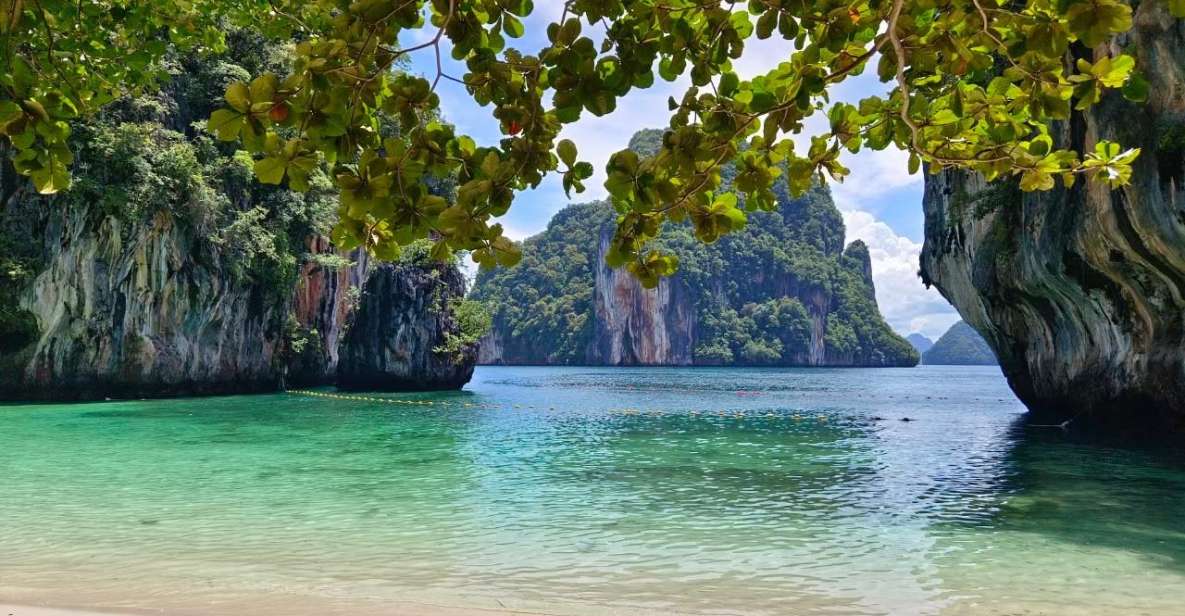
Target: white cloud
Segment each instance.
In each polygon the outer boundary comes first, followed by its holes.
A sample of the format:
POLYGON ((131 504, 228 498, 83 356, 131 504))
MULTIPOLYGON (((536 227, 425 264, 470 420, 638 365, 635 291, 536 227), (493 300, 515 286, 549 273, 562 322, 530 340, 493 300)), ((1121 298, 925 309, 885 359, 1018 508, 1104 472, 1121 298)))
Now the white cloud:
POLYGON ((923 182, 923 176, 920 172, 913 175, 908 174, 908 154, 896 148, 890 148, 882 151, 864 150, 855 155, 848 154, 842 160, 843 164, 851 170, 851 174, 842 182, 831 182, 832 192, 837 201, 856 203, 890 193, 923 182))
POLYGON ((868 245, 872 263, 873 275, 879 307, 887 322, 898 332, 904 334, 919 332, 934 340, 959 318, 953 309, 935 289, 926 289, 917 274, 922 245, 897 233, 888 225, 867 212, 840 204, 847 233, 847 241, 861 239, 868 245))
POLYGON ((909 322, 908 333, 916 332, 921 333, 933 341, 937 341, 952 325, 960 319, 958 314, 950 310, 950 311, 921 315, 913 318, 909 322))
POLYGON ((594 168, 594 175, 584 182, 587 191, 574 199, 580 201, 590 201, 604 198, 607 194, 603 186, 605 179, 605 167, 611 155, 627 147, 631 137, 639 130, 647 128, 667 128, 670 117, 668 98, 674 96, 680 100, 690 83, 686 80, 669 83, 660 80, 649 89, 632 91, 619 101, 616 111, 600 118, 586 111, 576 123, 565 126, 560 137, 570 139, 579 146, 579 159, 591 162, 594 168))
POLYGON ((788 61, 793 50, 793 43, 775 36, 765 40, 752 39, 745 42, 745 51, 742 57, 733 61, 733 68, 742 79, 750 79, 768 72, 783 62, 788 61))
POLYGON ((503 226, 503 235, 512 240, 517 241, 521 241, 540 232, 546 227, 547 221, 544 221, 540 228, 523 228, 515 225, 504 219, 498 219, 495 221, 503 226))

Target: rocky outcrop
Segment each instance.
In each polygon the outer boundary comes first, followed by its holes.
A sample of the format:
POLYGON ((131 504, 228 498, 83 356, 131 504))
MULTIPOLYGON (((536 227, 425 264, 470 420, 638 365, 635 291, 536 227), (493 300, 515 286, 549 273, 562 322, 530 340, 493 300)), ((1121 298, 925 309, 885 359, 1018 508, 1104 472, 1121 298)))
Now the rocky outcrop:
POLYGON ((283 382, 283 304, 258 287, 233 284, 209 245, 194 242, 185 228, 166 212, 159 212, 143 225, 128 225, 87 207, 63 208, 39 198, 10 203, 4 218, 34 220, 39 233, 28 239, 37 242, 44 257, 43 269, 17 296, 18 306, 36 317, 38 335, 30 345, 0 355, 0 395, 10 398, 65 399, 201 394, 273 390, 283 382))
POLYGON ((477 363, 484 365, 495 365, 503 363, 505 355, 505 349, 503 344, 501 330, 497 328, 493 328, 482 338, 479 346, 477 363))
MULTIPOLYGON (((454 283, 461 275, 455 267, 384 266, 368 272, 365 255, 354 255, 354 264, 340 269, 305 263, 292 292, 278 295, 262 285, 236 281, 216 254, 216 247, 192 236, 192 232, 165 212, 159 212, 145 225, 127 225, 87 208, 65 208, 38 197, 26 201, 14 200, 2 216, 6 225, 26 224, 45 260, 38 274, 15 294, 16 306, 33 317, 37 333, 27 344, 0 352, 0 398, 62 400, 168 396, 275 391, 287 385, 327 384, 336 381, 339 358, 344 352, 357 362, 379 344, 386 352, 387 367, 398 364, 392 357, 412 358, 399 371, 400 378, 369 382, 373 388, 416 389, 460 388, 469 378, 475 358, 472 351, 455 362, 430 359, 450 320, 448 309, 424 300, 433 295, 450 298, 449 290, 440 288, 440 276, 454 283), (365 281, 361 319, 366 336, 345 339, 359 291, 365 281), (371 327, 375 315, 397 316, 398 327, 391 331, 371 327), (294 349, 294 340, 302 340, 307 347, 294 349)), ((312 251, 329 252, 329 245, 320 237, 309 240, 312 251)))
POLYGON ((458 389, 471 379, 478 350, 472 345, 449 351, 449 336, 460 336, 460 327, 448 307, 450 300, 464 296, 464 277, 456 267, 384 264, 376 268, 367 281, 341 350, 338 368, 338 386, 349 389, 419 390, 458 389))
POLYGON ((1052 423, 1073 419, 1075 425, 1185 429, 1185 70, 1185 21, 1171 18, 1164 2, 1143 2, 1136 7, 1133 30, 1096 52, 1123 49, 1137 58, 1139 71, 1150 83, 1148 102, 1138 106, 1113 93, 1092 109, 1056 126, 1057 142, 1083 152, 1103 138, 1142 149, 1130 187, 1112 191, 1102 185, 1080 182, 1072 188, 1022 195, 1008 184, 985 185, 980 178, 955 171, 928 178, 925 193, 926 240, 921 260, 923 280, 936 287, 992 346, 1013 389, 1035 414, 1052 423))
POLYGON ((690 365, 693 361, 693 351, 696 341, 696 311, 683 281, 677 277, 663 279, 655 289, 646 289, 626 270, 610 268, 605 261, 613 231, 606 227, 601 234, 597 255, 594 289, 595 305, 595 324, 593 340, 588 353, 589 363, 609 365, 690 365))
MULTIPOLYGON (((365 254, 337 255, 323 237, 338 206, 330 178, 315 173, 314 189, 300 194, 254 181, 250 156, 219 146, 192 124, 221 104, 227 81, 235 75, 259 73, 259 64, 283 56, 254 35, 228 32, 234 57, 178 56, 171 79, 155 94, 121 100, 72 127, 74 187, 51 198, 30 194, 28 179, 15 175, 5 141, 0 139, 0 398, 82 399, 273 391, 289 385, 325 384, 335 380, 355 302, 369 275, 378 275, 385 286, 371 294, 372 300, 396 305, 404 299, 381 297, 383 292, 420 294, 417 286, 429 272, 460 276, 455 266, 408 266, 400 270, 401 284, 390 284, 390 271, 371 268, 365 254)), ((424 389, 430 384, 458 388, 463 382, 452 365, 444 375, 432 374, 437 365, 423 362, 405 373, 407 388, 424 389)), ((413 311, 430 307, 421 302, 400 317, 419 331, 430 332, 452 316, 413 311)), ((398 348, 401 340, 365 341, 398 348)), ((447 301, 432 310, 451 311, 447 301)))
POLYGON ((492 330, 482 342, 481 364, 876 366, 913 366, 918 354, 883 322, 876 303, 869 250, 858 240, 845 247, 843 221, 825 189, 818 188, 796 200, 783 192, 778 212, 753 212, 748 227, 708 246, 695 239, 685 226, 668 229, 663 245, 680 259, 679 272, 647 290, 626 270, 610 268, 605 260, 617 216, 610 204, 603 202, 572 205, 558 212, 544 232, 523 242, 523 261, 513 269, 479 272, 473 295, 494 310, 492 330))
MULTIPOLYGON (((702 358, 697 361, 695 349, 699 336, 699 314, 684 277, 677 275, 662 279, 655 289, 646 289, 624 269, 609 268, 605 260, 613 230, 607 227, 602 230, 596 262, 594 328, 593 340, 588 353, 588 363, 596 365, 706 365, 720 363, 702 358)), ((809 317, 809 341, 789 359, 792 365, 813 366, 858 364, 863 360, 853 355, 828 354, 825 341, 828 315, 832 312, 830 295, 817 288, 804 288, 792 277, 768 278, 764 272, 753 272, 754 278, 771 287, 771 294, 795 298, 805 307, 809 317)), ((861 276, 865 282, 864 296, 875 302, 870 256, 864 243, 856 239, 844 253, 859 262, 861 276)))
MULTIPOLYGON (((292 354, 288 364, 288 383, 295 386, 325 385, 336 381, 340 345, 348 322, 354 311, 358 297, 369 273, 369 256, 364 250, 354 250, 348 257, 351 263, 344 267, 331 268, 314 262, 307 262, 302 265, 292 302, 292 313, 301 330, 298 334, 303 341, 303 348, 292 354)), ((308 246, 309 254, 337 255, 327 238, 322 236, 309 237, 308 246)))
MULTIPOLYGON (((569 205, 555 214, 544 232, 523 241, 523 259, 517 266, 479 272, 472 296, 492 310, 493 328, 482 344, 481 363, 571 365, 914 366, 918 360, 917 352, 884 322, 876 302, 868 246, 857 240, 846 246, 843 219, 826 187, 818 185, 795 197, 783 180, 772 186, 778 205, 771 211, 750 211, 746 226, 708 245, 696 238, 690 224, 667 225, 655 246, 680 260, 677 274, 646 290, 626 270, 609 268, 605 259, 619 214, 608 201, 569 205)), ((664 137, 662 130, 642 130, 631 139, 630 148, 643 155, 657 150, 664 137)), ((730 182, 734 169, 727 167, 721 173, 726 184, 730 182)))
POLYGON ((867 299, 876 302, 876 294, 874 281, 873 277, 871 255, 867 246, 863 240, 856 239, 847 246, 844 251, 844 255, 859 265, 859 271, 867 299))

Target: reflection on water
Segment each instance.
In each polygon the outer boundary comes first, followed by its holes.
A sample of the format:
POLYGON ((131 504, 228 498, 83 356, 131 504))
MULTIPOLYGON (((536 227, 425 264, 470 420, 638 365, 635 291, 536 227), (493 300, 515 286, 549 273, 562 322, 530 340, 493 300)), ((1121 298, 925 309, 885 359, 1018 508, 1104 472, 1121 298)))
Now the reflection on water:
POLYGON ((200 613, 389 613, 398 602, 535 610, 556 614, 667 612, 714 614, 1174 614, 1185 597, 1185 461, 1177 454, 1072 442, 1060 431, 1028 427, 996 368, 921 368, 910 370, 818 370, 481 368, 466 393, 341 398, 296 395, 0 408, 0 602, 46 602, 111 608, 180 607, 200 613))

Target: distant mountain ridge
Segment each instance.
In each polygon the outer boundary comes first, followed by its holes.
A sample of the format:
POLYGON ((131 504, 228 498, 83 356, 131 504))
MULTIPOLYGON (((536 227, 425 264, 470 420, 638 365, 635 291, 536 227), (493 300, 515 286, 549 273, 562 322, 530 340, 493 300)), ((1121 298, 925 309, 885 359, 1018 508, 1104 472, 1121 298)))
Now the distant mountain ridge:
POLYGON ((932 347, 922 354, 922 363, 926 365, 997 365, 998 361, 986 341, 970 325, 963 321, 958 321, 934 343, 932 347))
MULTIPOLYGON (((845 232, 841 216, 826 189, 818 186, 799 198, 792 198, 783 181, 775 186, 780 208, 770 212, 750 212, 748 226, 708 246, 695 239, 687 225, 665 228, 661 244, 680 259, 679 272, 649 291, 623 270, 609 268, 604 261, 617 216, 610 202, 570 205, 556 214, 545 231, 523 242, 523 261, 516 267, 479 273, 471 297, 485 302, 493 314, 493 331, 481 342, 480 364, 914 366, 919 354, 884 322, 876 303, 868 249, 859 239, 844 247, 845 232)), ((662 138, 662 130, 636 133, 629 147, 643 153, 656 149, 662 138)), ((733 171, 725 169, 726 182, 733 171)))
POLYGON ((933 346, 933 341, 924 335, 914 332, 905 337, 908 343, 909 342, 919 354, 923 354, 933 346))

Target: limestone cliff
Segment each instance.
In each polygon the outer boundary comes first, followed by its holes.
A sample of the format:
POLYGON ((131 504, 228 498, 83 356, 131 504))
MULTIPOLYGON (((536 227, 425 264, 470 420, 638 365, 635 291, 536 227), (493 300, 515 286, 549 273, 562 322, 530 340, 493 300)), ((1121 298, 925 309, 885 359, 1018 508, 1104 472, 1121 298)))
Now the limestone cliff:
POLYGON ((1079 183, 1071 189, 1023 195, 1006 184, 987 186, 977 177, 951 172, 928 178, 925 193, 926 240, 921 260, 923 280, 937 287, 993 348, 1013 389, 1034 413, 1051 422, 1074 419, 1075 425, 1158 426, 1185 429, 1185 245, 1185 21, 1171 18, 1163 2, 1142 2, 1135 8, 1134 29, 1094 53, 1123 49, 1137 58, 1139 70, 1151 84, 1148 102, 1141 107, 1112 94, 1095 107, 1055 127, 1058 142, 1087 151, 1099 140, 1108 139, 1142 149, 1130 187, 1113 191, 1101 185, 1079 183))
MULTIPOLYGON (((290 385, 304 386, 329 384, 336 382, 340 346, 358 298, 371 270, 369 256, 365 251, 357 250, 349 254, 350 264, 343 267, 331 268, 310 261, 303 264, 295 287, 291 312, 300 329, 298 333, 304 344, 298 352, 292 353, 288 365, 288 381, 290 385)), ((337 255, 325 236, 312 236, 308 242, 309 253, 319 255, 337 255)))
MULTIPOLYGON (((169 68, 174 76, 158 94, 116 102, 94 118, 72 124, 74 186, 51 199, 31 194, 27 179, 16 175, 0 142, 0 399, 84 399, 224 393, 276 390, 288 384, 325 384, 336 379, 354 309, 364 284, 377 275, 381 287, 367 295, 373 303, 411 312, 383 314, 429 335, 451 317, 449 299, 462 291, 428 282, 427 274, 460 277, 455 266, 406 265, 393 280, 389 268, 373 268, 364 254, 337 255, 323 238, 333 223, 338 200, 329 176, 319 169, 310 177, 311 190, 301 194, 254 182, 251 157, 214 141, 190 121, 207 116, 220 101, 228 80, 259 70, 282 55, 253 36, 231 32, 230 45, 237 57, 185 57, 169 68), (430 306, 418 298, 431 293, 445 300, 430 306), (408 297, 387 297, 383 293, 407 293, 408 297)), ((405 371, 400 386, 422 389, 428 384, 458 388, 464 381, 455 367, 422 362, 405 371)), ((400 352, 404 339, 366 341, 400 352)), ((423 346, 408 351, 423 356, 423 346)))
POLYGON ((0 396, 11 398, 80 399, 254 391, 278 388, 282 378, 284 302, 268 296, 265 288, 236 284, 208 246, 195 245, 186 230, 168 213, 160 211, 142 224, 128 226, 85 207, 64 208, 49 200, 37 198, 13 202, 4 212, 4 223, 15 227, 17 221, 32 233, 27 240, 37 243, 44 267, 22 289, 13 289, 17 308, 35 317, 37 335, 26 345, 0 353, 0 396))
MULTIPOLYGON (((774 187, 780 203, 776 211, 750 213, 748 227, 707 246, 695 239, 687 227, 674 226, 664 231, 663 246, 680 258, 679 272, 648 291, 625 271, 608 268, 604 258, 617 216, 611 205, 605 202, 571 205, 558 212, 544 232, 523 242, 523 261, 514 268, 480 273, 472 297, 487 302, 494 313, 493 330, 483 342, 480 362, 510 364, 882 366, 913 366, 918 354, 885 324, 876 305, 868 248, 858 240, 844 247, 844 226, 827 190, 817 187, 798 199, 790 196, 782 183, 774 187)), ((641 151, 656 138, 656 131, 642 131, 630 144, 641 151)))
POLYGON ((472 344, 446 351, 450 337, 461 335, 460 326, 449 307, 449 302, 464 295, 464 277, 456 267, 426 264, 385 264, 376 268, 367 280, 351 325, 342 342, 338 367, 338 386, 349 389, 414 390, 458 389, 471 379, 478 350, 472 344))
MULTIPOLYGON (((37 245, 39 271, 21 286, 4 286, 14 312, 29 315, 35 332, 17 344, 0 344, 0 398, 68 400, 274 391, 288 384, 328 384, 338 379, 339 357, 365 358, 375 344, 385 349, 386 367, 395 365, 394 357, 412 357, 397 381, 371 382, 370 387, 386 389, 460 388, 472 374, 473 350, 456 359, 433 351, 451 324, 447 300, 463 293, 455 286, 461 275, 454 265, 367 267, 365 254, 346 266, 332 268, 307 261, 293 283, 280 289, 236 277, 216 245, 193 236, 193 231, 163 210, 141 224, 129 225, 87 207, 64 207, 53 199, 13 199, 0 216, 0 222, 9 234, 19 229, 37 245), (347 336, 359 293, 363 300, 359 315, 365 335, 347 336), (368 326, 374 315, 400 325, 393 331, 368 326), (442 275, 452 285, 441 288, 442 275)), ((331 251, 322 237, 309 240, 312 255, 331 251)), ((346 370, 343 377, 355 386, 354 370, 346 370)))
POLYGON ((663 279, 655 289, 646 289, 626 271, 609 267, 605 261, 612 235, 611 230, 607 226, 602 230, 597 252, 594 291, 594 331, 588 354, 588 363, 610 365, 692 365, 696 331, 696 316, 689 291, 681 278, 663 279))

